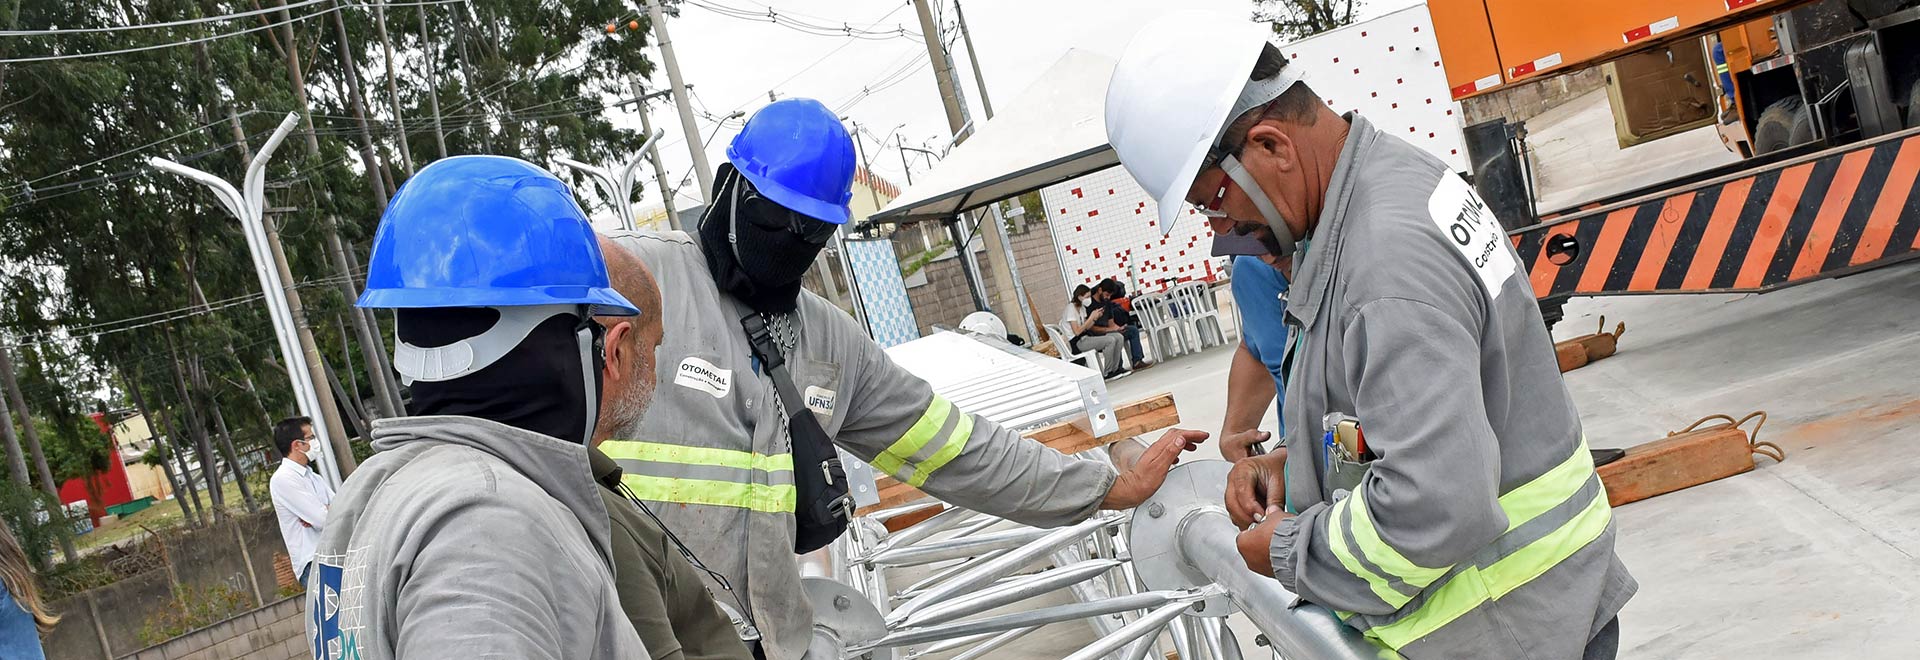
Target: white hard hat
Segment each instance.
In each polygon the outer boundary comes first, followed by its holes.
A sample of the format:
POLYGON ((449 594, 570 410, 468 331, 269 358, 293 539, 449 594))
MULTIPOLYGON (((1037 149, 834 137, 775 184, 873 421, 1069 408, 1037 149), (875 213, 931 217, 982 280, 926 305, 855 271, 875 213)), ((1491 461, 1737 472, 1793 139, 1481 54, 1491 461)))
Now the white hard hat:
POLYGON ((1006 325, 999 317, 992 313, 984 311, 978 311, 967 315, 959 325, 960 330, 989 336, 1004 340, 1009 335, 1006 325))
POLYGON ((1186 11, 1165 15, 1137 33, 1126 47, 1111 77, 1104 106, 1107 138, 1127 171, 1157 202, 1161 235, 1170 233, 1177 219, 1191 212, 1185 197, 1205 158, 1229 122, 1246 110, 1269 101, 1300 78, 1288 68, 1271 84, 1263 84, 1261 90, 1249 90, 1249 78, 1272 33, 1265 25, 1251 22, 1243 15, 1210 12, 1186 11))

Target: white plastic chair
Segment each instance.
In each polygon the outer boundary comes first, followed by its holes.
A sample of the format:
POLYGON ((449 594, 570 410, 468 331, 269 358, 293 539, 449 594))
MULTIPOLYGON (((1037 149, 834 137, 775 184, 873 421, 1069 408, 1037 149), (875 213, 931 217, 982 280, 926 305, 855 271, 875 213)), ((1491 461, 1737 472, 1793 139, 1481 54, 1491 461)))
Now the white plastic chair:
POLYGON ((1205 282, 1193 282, 1179 287, 1172 292, 1181 312, 1177 318, 1201 349, 1226 344, 1225 333, 1217 302, 1205 282))
POLYGON ((1190 352, 1184 330, 1172 316, 1168 304, 1168 298, 1162 294, 1150 294, 1133 297, 1133 311, 1139 322, 1142 334, 1148 343, 1148 348, 1153 360, 1157 362, 1190 352))
POLYGON ((1071 363, 1079 363, 1101 374, 1106 373, 1096 351, 1090 351, 1073 352, 1074 348, 1071 344, 1071 337, 1062 326, 1055 324, 1043 324, 1044 330, 1060 355, 1062 359, 1071 363))

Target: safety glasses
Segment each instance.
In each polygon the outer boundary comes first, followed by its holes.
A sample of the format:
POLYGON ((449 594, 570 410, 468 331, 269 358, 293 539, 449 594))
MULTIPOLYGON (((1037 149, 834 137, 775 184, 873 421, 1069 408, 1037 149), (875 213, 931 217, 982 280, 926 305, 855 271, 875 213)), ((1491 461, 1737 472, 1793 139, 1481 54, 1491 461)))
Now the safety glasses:
POLYGON ((1211 199, 1205 202, 1193 203, 1195 211, 1208 219, 1223 219, 1227 217, 1227 213, 1221 209, 1226 195, 1232 183, 1230 176, 1223 169, 1218 184, 1214 187, 1215 191, 1211 199))
POLYGON ((771 230, 785 229, 797 235, 805 242, 812 245, 826 245, 841 225, 824 222, 786 208, 773 201, 762 196, 750 186, 744 186, 741 195, 740 202, 749 219, 755 226, 771 230))

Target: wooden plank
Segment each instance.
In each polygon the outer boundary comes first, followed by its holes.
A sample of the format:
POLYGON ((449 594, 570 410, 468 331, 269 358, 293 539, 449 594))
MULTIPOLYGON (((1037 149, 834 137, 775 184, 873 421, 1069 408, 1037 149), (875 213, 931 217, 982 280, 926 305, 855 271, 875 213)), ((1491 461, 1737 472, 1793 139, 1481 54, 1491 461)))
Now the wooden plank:
MULTIPOLYGON (((1073 454, 1106 446, 1121 440, 1169 428, 1179 423, 1178 409, 1170 392, 1126 403, 1114 408, 1119 427, 1118 431, 1097 438, 1067 421, 1031 431, 1023 435, 1064 453, 1073 454)), ((857 513, 864 514, 913 502, 928 496, 924 493, 887 475, 877 475, 876 479, 880 501, 875 505, 861 508, 857 513)))
POLYGON ((1728 424, 1678 434, 1628 449, 1625 457, 1597 468, 1613 507, 1739 474, 1755 469, 1747 433, 1728 424))

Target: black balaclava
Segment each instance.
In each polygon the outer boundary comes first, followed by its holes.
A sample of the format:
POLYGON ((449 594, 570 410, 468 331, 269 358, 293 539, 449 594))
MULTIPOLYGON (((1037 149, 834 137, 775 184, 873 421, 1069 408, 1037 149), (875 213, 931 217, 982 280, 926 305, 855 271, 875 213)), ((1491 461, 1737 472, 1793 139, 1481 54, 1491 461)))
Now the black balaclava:
POLYGON ((793 212, 757 194, 750 183, 729 164, 722 164, 716 172, 720 185, 698 228, 699 241, 708 266, 720 289, 729 293, 755 311, 763 313, 785 313, 795 310, 803 278, 823 246, 811 244, 785 226, 793 212))
MULTIPOLYGON (((593 427, 602 385, 602 330, 597 322, 573 314, 557 313, 537 325, 523 341, 497 361, 473 373, 446 381, 417 380, 411 384, 410 415, 459 415, 484 419, 583 445, 593 427), (578 330, 585 326, 592 334, 591 380, 583 373, 578 330)), ((425 348, 444 346, 482 334, 494 325, 500 314, 491 308, 398 309, 398 340, 425 348)))

